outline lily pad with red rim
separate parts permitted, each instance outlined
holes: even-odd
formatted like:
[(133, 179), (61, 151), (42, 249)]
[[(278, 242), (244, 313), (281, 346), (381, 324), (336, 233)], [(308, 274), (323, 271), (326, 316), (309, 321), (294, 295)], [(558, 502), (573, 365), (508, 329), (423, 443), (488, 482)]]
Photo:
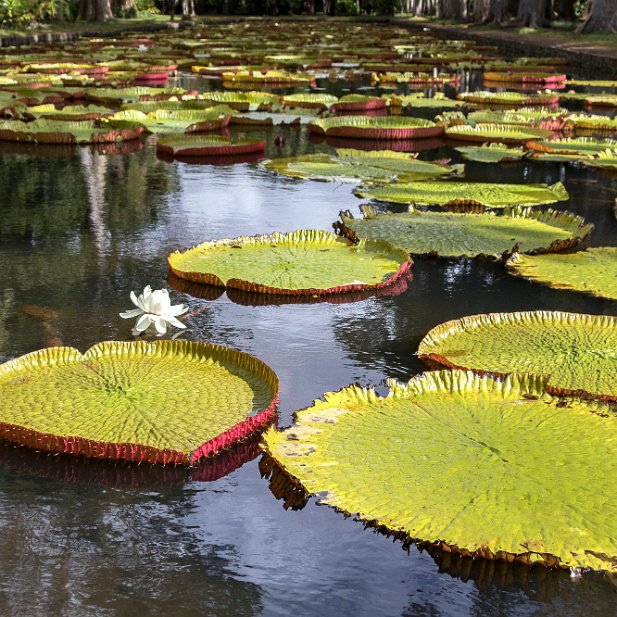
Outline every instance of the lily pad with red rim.
[(281, 294), (297, 296), (331, 294), (382, 288), (392, 284), (410, 268), (412, 263), (407, 253), (384, 242), (371, 240), (354, 243), (331, 233), (318, 230), (300, 230), (285, 234), (280, 233), (207, 242), (182, 252), (174, 252), (167, 258), (170, 271), (176, 276), (193, 282), (266, 294)]
[(0, 438), (41, 450), (95, 458), (158, 463), (191, 464), (246, 438), (254, 431), (272, 420), (278, 399), (278, 380), (274, 372), (261, 361), (245, 353), (212, 344), (168, 340), (153, 342), (106, 342), (95, 345), (84, 354), (71, 347), (54, 347), (31, 353), (0, 365), (0, 385), (3, 395), (0, 405)]

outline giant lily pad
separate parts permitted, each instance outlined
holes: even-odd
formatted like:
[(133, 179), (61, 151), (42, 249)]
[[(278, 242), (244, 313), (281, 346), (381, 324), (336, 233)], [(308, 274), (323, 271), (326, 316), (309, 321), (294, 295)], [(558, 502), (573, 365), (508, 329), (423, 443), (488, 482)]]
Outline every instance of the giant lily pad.
[(546, 138), (553, 134), (551, 130), (527, 128), (515, 125), (499, 124), (478, 124), (474, 126), (468, 125), (460, 125), (448, 127), (444, 130), (447, 137), (460, 140), (482, 142), (487, 142), (494, 141), (504, 143), (523, 143), (527, 141)]
[(134, 123), (127, 123), (120, 127), (110, 125), (101, 128), (93, 121), (88, 120), (76, 121), (59, 121), (40, 119), (26, 124), (19, 121), (0, 121), (0, 140), (50, 144), (76, 144), (99, 143), (112, 143), (139, 138), (144, 128)]
[(478, 146), (467, 146), (455, 148), (466, 159), (473, 161), (487, 163), (509, 162), (519, 160), (524, 157), (527, 153), (520, 148), (512, 148), (500, 143), (491, 143)]
[(576, 138), (545, 140), (537, 142), (531, 141), (526, 143), (526, 148), (531, 151), (531, 156), (535, 159), (558, 162), (565, 162), (585, 160), (591, 155), (598, 154), (608, 149), (617, 148), (617, 141), (612, 139), (606, 139), (600, 140), (587, 137)]
[(515, 205), (530, 206), (548, 204), (569, 199), (568, 194), (562, 183), (558, 182), (550, 186), (534, 184), (508, 184), (450, 181), (433, 181), (422, 183), (404, 183), (355, 189), (354, 193), (360, 197), (395, 203), (413, 203), (418, 205), (464, 206), (480, 206), (488, 208), (499, 208)]
[(362, 139), (416, 139), (436, 136), (443, 133), (443, 126), (420, 118), (390, 116), (384, 117), (349, 116), (313, 120), (308, 126), (311, 132), (324, 135), (338, 137), (350, 137)]
[(159, 138), (157, 145), (157, 151), (173, 156), (188, 157), (214, 156), (221, 157), (235, 156), (264, 151), (266, 143), (263, 139), (232, 139), (217, 135), (173, 135)]
[(457, 99), (473, 103), (491, 105), (521, 106), (527, 105), (556, 105), (559, 101), (559, 96), (553, 93), (541, 94), (526, 94), (515, 92), (499, 92), (478, 91), (474, 92), (458, 93)]
[(516, 254), (507, 262), (512, 273), (528, 278), (536, 282), (543, 283), (555, 288), (573, 290), (596, 296), (617, 300), (617, 247), (595, 247), (584, 251), (573, 253), (557, 255), (527, 256)]
[(146, 114), (136, 110), (126, 110), (118, 112), (111, 117), (110, 121), (121, 122), (125, 121), (142, 124), (151, 133), (196, 133), (219, 130), (229, 125), (233, 111), (225, 106), (218, 106), (203, 110), (159, 110)]
[(247, 354), (215, 345), (185, 341), (160, 341), (152, 343), (141, 342), (108, 342), (97, 344), (84, 354), (70, 347), (58, 347), (37, 351), (0, 365), (0, 384), (3, 394), (0, 406), (0, 434), (3, 439), (38, 449), (89, 457), (153, 462), (189, 464), (214, 453), (245, 437), (272, 419), (277, 399), (278, 381), (272, 370), (259, 360)]
[(463, 371), (425, 373), (404, 384), (389, 381), (391, 392), (383, 398), (373, 390), (354, 386), (328, 393), (309, 408), (296, 413), (294, 425), (283, 431), (267, 430), (262, 447), (277, 462), (275, 469), (324, 503), (404, 539), (414, 540), (424, 547), (475, 557), (563, 567), (583, 567), (613, 571), (617, 562), (617, 503), (615, 499), (617, 464), (617, 417), (605, 404), (574, 399), (566, 403), (543, 392), (541, 380), (516, 376), (500, 381)]
[(393, 283), (410, 268), (411, 263), (406, 252), (379, 241), (362, 241), (354, 244), (348, 240), (327, 232), (315, 230), (302, 230), (286, 234), (275, 233), (266, 235), (208, 242), (183, 252), (175, 252), (168, 257), (169, 270), (176, 276), (194, 282), (269, 294), (310, 295), (330, 294), (384, 287)]
[(546, 311), (524, 312), (481, 314), (462, 318), (442, 324), (430, 331), (420, 343), (418, 353), (423, 358), (435, 361), (450, 367), (470, 369), (479, 373), (509, 374), (518, 371), (548, 376), (547, 389), (556, 394), (586, 394), (609, 400), (617, 400), (617, 317)]
[(413, 209), (405, 213), (388, 213), (378, 214), (371, 206), (360, 206), (365, 219), (355, 219), (347, 212), (341, 214), (343, 224), (355, 232), (359, 237), (384, 240), (407, 251), (413, 255), (432, 255), (444, 257), (474, 257), (497, 258), (509, 255), (514, 250), (531, 253), (562, 251), (575, 246), (590, 233), (593, 226), (585, 224), (582, 218), (568, 213), (551, 211), (545, 212), (534, 212), (527, 208), (507, 208), (500, 217), (491, 212), (478, 214), (466, 213), (420, 212)]
[(273, 159), (263, 164), (268, 169), (290, 177), (305, 178), (328, 181), (332, 180), (347, 181), (369, 180), (374, 181), (389, 181), (396, 178), (400, 180), (418, 180), (443, 176), (458, 171), (460, 167), (451, 167), (418, 160), (414, 154), (386, 151), (365, 151), (353, 149), (337, 149), (337, 157), (326, 154), (311, 154), (297, 157)]
[(585, 166), (611, 172), (617, 172), (617, 148), (613, 149), (608, 149), (598, 153), (590, 158), (583, 160), (582, 163)]

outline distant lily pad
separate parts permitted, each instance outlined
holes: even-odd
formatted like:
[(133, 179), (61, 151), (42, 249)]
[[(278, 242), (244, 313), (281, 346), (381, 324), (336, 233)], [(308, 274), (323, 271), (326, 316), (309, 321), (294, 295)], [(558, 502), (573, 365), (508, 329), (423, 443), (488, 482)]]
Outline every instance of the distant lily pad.
[(311, 132), (328, 136), (339, 137), (350, 137), (362, 139), (417, 139), (436, 136), (443, 134), (443, 126), (422, 118), (389, 116), (379, 117), (357, 116), (341, 116), (315, 120), (309, 123), (308, 127)]
[(330, 294), (384, 287), (393, 283), (410, 268), (411, 262), (406, 252), (379, 241), (362, 241), (355, 244), (331, 233), (314, 230), (301, 230), (286, 234), (275, 233), (266, 235), (208, 242), (183, 252), (172, 253), (168, 258), (169, 269), (175, 276), (194, 282), (267, 294), (311, 295)]
[(559, 95), (553, 93), (541, 94), (527, 94), (515, 92), (503, 92), (477, 91), (476, 92), (458, 93), (457, 99), (479, 104), (502, 105), (513, 106), (538, 105), (556, 105), (559, 101)]
[(616, 520), (615, 479), (617, 472), (617, 417), (605, 404), (573, 399), (566, 403), (545, 393), (540, 379), (515, 376), (502, 381), (459, 371), (426, 372), (405, 384), (389, 381), (390, 393), (384, 398), (371, 389), (354, 386), (327, 393), (310, 407), (295, 413), (295, 423), (285, 431), (267, 430), (261, 446), (270, 457), (262, 469), (295, 487), (317, 496), (319, 501), (407, 541), (414, 541), (421, 547), (472, 557), (562, 567), (580, 567), (614, 571), (617, 560)]
[(0, 365), (0, 384), (3, 394), (0, 406), (0, 436), (4, 439), (41, 450), (91, 457), (157, 463), (191, 464), (247, 437), (253, 431), (271, 421), (277, 400), (278, 381), (274, 373), (267, 365), (247, 354), (215, 345), (185, 341), (160, 341), (151, 343), (143, 342), (108, 342), (97, 344), (84, 354), (70, 347), (58, 347), (37, 351)]
[(360, 197), (395, 203), (411, 203), (424, 206), (436, 205), (452, 207), (480, 206), (487, 208), (500, 208), (516, 205), (532, 206), (548, 204), (569, 199), (568, 193), (560, 181), (551, 186), (532, 184), (510, 184), (449, 181), (432, 181), (426, 182), (404, 183), (355, 189), (354, 193)]
[(242, 155), (257, 152), (264, 152), (266, 144), (264, 139), (233, 139), (217, 135), (179, 135), (177, 136), (160, 137), (157, 143), (157, 150), (167, 155), (185, 157), (218, 156), (222, 157)]
[(418, 160), (414, 154), (386, 151), (365, 151), (353, 149), (337, 149), (337, 156), (320, 153), (288, 158), (278, 158), (265, 162), (264, 166), (268, 169), (290, 177), (303, 178), (318, 180), (358, 181), (362, 180), (377, 181), (390, 181), (396, 178), (400, 180), (419, 180), (443, 176), (456, 172), (458, 168)]
[(439, 325), (429, 332), (421, 342), (418, 351), (419, 356), (453, 368), (469, 369), (479, 373), (508, 374), (517, 371), (547, 376), (547, 390), (556, 394), (585, 394), (611, 401), (617, 400), (617, 318), (611, 316), (543, 311), (524, 312), (481, 314), (462, 318)]
[(341, 213), (343, 223), (362, 238), (381, 239), (405, 250), (413, 255), (431, 255), (443, 257), (480, 257), (496, 259), (508, 255), (513, 251), (536, 253), (562, 251), (575, 246), (590, 233), (593, 226), (585, 224), (582, 218), (568, 213), (551, 211), (545, 212), (534, 212), (529, 209), (519, 208), (507, 209), (499, 216), (491, 212), (478, 214), (467, 213), (421, 212), (412, 209), (408, 212), (378, 214), (371, 206), (361, 206), (365, 219), (355, 219), (348, 213)]
[(519, 160), (525, 156), (526, 152), (520, 148), (512, 148), (500, 143), (491, 143), (480, 146), (467, 146), (455, 148), (466, 159), (477, 162), (490, 163), (507, 162)]
[(446, 136), (450, 138), (468, 141), (486, 142), (493, 141), (504, 143), (523, 143), (531, 140), (544, 139), (550, 136), (553, 131), (542, 129), (536, 129), (513, 125), (499, 124), (478, 124), (474, 126), (466, 125), (451, 126), (445, 129)]
[(142, 124), (149, 132), (160, 134), (165, 133), (198, 133), (219, 130), (229, 125), (233, 111), (223, 105), (202, 110), (157, 110), (146, 114), (136, 110), (126, 110), (118, 112), (111, 117), (110, 121), (121, 122), (130, 122)]
[(573, 290), (595, 296), (617, 300), (617, 247), (593, 247), (585, 251), (556, 255), (548, 255), (526, 256), (518, 254), (513, 255), (507, 265), (512, 273), (555, 288)]
[(135, 123), (127, 123), (120, 127), (109, 125), (101, 127), (91, 120), (69, 121), (39, 119), (29, 123), (17, 121), (0, 121), (0, 140), (36, 143), (41, 144), (71, 144), (112, 143), (140, 138), (144, 128)]

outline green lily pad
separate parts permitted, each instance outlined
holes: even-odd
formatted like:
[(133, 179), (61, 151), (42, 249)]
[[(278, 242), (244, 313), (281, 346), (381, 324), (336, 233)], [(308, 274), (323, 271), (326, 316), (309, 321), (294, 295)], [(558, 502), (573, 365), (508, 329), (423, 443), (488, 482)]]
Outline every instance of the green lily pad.
[(617, 132), (617, 118), (611, 118), (604, 116), (581, 114), (571, 114), (568, 118), (567, 125), (575, 130), (576, 134), (582, 135), (587, 134), (601, 133), (612, 134)]
[(358, 116), (340, 116), (314, 120), (307, 125), (311, 132), (324, 135), (337, 137), (350, 137), (364, 139), (416, 139), (441, 135), (443, 131), (443, 126), (421, 118), (389, 116), (380, 117)]
[(602, 170), (614, 172), (617, 171), (617, 148), (613, 149), (608, 149), (598, 153), (590, 158), (582, 160), (582, 164), (587, 167), (597, 168)]
[(264, 151), (266, 146), (265, 139), (233, 139), (217, 135), (173, 135), (166, 137), (160, 137), (157, 142), (157, 150), (167, 155), (190, 157), (212, 156), (223, 157), (240, 155)]
[(125, 88), (96, 88), (90, 89), (85, 92), (86, 99), (102, 103), (113, 104), (118, 104), (133, 101), (133, 102), (151, 99), (176, 97), (180, 98), (188, 93), (183, 88), (155, 88), (143, 86), (136, 86)]
[(282, 100), (283, 105), (290, 107), (298, 107), (313, 108), (321, 110), (326, 109), (339, 100), (337, 96), (325, 93), (297, 93), (284, 96)]
[(395, 203), (411, 203), (424, 206), (436, 205), (452, 207), (480, 206), (487, 208), (501, 208), (515, 205), (534, 206), (554, 203), (570, 198), (562, 183), (558, 182), (550, 186), (535, 184), (508, 184), (450, 181), (432, 181), (430, 182), (403, 183), (354, 189), (354, 193), (360, 197)]
[(355, 219), (347, 212), (341, 214), (343, 224), (355, 232), (359, 237), (384, 240), (414, 255), (430, 255), (444, 257), (481, 257), (495, 259), (509, 255), (516, 250), (528, 253), (537, 253), (561, 251), (575, 246), (591, 232), (593, 226), (585, 224), (582, 218), (566, 212), (536, 212), (526, 208), (508, 208), (499, 216), (491, 212), (482, 214), (439, 212), (422, 212), (412, 209), (405, 213), (391, 213), (377, 214), (372, 206), (360, 206), (365, 219)]
[(478, 146), (467, 146), (455, 148), (465, 159), (477, 162), (490, 163), (506, 162), (519, 160), (528, 154), (520, 148), (510, 148), (500, 143), (491, 143)]
[(617, 107), (617, 94), (599, 94), (595, 95), (589, 95), (585, 98), (585, 102), (587, 106), (594, 107), (605, 107), (612, 108)]
[(414, 93), (409, 95), (395, 94), (389, 97), (391, 107), (431, 108), (438, 108), (443, 109), (463, 107), (466, 103), (448, 98), (442, 93), (437, 93), (432, 97), (428, 97), (423, 93)]
[(201, 110), (159, 110), (146, 114), (136, 110), (126, 110), (118, 112), (109, 118), (111, 122), (130, 122), (142, 124), (149, 132), (158, 134), (171, 133), (196, 133), (219, 130), (229, 125), (233, 111), (225, 106), (219, 106)]
[(208, 242), (183, 252), (172, 253), (168, 258), (169, 269), (175, 276), (194, 282), (269, 294), (310, 295), (330, 294), (384, 287), (393, 283), (410, 268), (411, 262), (406, 252), (379, 241), (361, 241), (355, 244), (331, 233), (315, 230), (302, 230), (286, 234), (277, 233), (261, 236), (246, 237)]
[(483, 73), (483, 79), (488, 82), (513, 83), (529, 83), (553, 87), (565, 85), (567, 78), (566, 74), (562, 73), (557, 73), (534, 71), (536, 72), (510, 71), (487, 71)]
[(503, 92), (477, 91), (476, 92), (458, 93), (457, 99), (472, 103), (494, 105), (520, 106), (533, 105), (556, 105), (559, 100), (559, 95), (553, 93), (543, 94), (527, 94), (515, 92)]
[(296, 487), (318, 496), (319, 501), (405, 540), (415, 540), (419, 546), (474, 557), (565, 567), (580, 567), (614, 571), (617, 563), (616, 504), (614, 498), (617, 473), (617, 418), (605, 404), (574, 399), (566, 403), (543, 392), (541, 380), (515, 375), (503, 381), (459, 371), (426, 372), (403, 385), (389, 380), (391, 392), (382, 398), (374, 390), (351, 386), (338, 392), (328, 392), (310, 408), (296, 412), (294, 425), (283, 431), (267, 430), (261, 446), (276, 462), (265, 470), (281, 472)]
[(617, 300), (617, 247), (595, 247), (580, 252), (557, 255), (525, 256), (518, 254), (513, 255), (507, 264), (512, 273), (555, 288), (573, 290), (595, 296)]
[(136, 124), (127, 123), (121, 127), (116, 127), (112, 125), (100, 127), (90, 120), (67, 121), (39, 119), (27, 124), (19, 121), (0, 121), (0, 140), (25, 142), (45, 144), (76, 144), (99, 143), (110, 143), (135, 139), (139, 138), (144, 128)]
[(0, 405), (0, 434), (2, 438), (37, 449), (89, 457), (151, 462), (190, 464), (245, 438), (252, 432), (272, 420), (277, 400), (278, 381), (273, 371), (262, 362), (247, 354), (215, 345), (185, 341), (158, 341), (153, 343), (141, 342), (106, 342), (95, 345), (84, 354), (70, 347), (59, 347), (40, 350), (0, 365), (0, 385), (3, 395)]
[(373, 181), (410, 180), (419, 180), (443, 176), (460, 171), (457, 166), (451, 167), (419, 160), (413, 154), (390, 151), (365, 151), (353, 149), (337, 149), (337, 156), (320, 153), (288, 158), (273, 159), (264, 163), (266, 169), (291, 177), (328, 181), (351, 181), (368, 180)]
[(517, 371), (547, 376), (547, 391), (558, 394), (584, 394), (608, 400), (617, 400), (617, 321), (615, 317), (544, 311), (483, 314), (466, 317), (441, 324), (429, 332), (421, 342), (418, 351), (419, 356), (453, 368), (469, 369), (479, 373), (509, 374)]
[(589, 159), (593, 154), (598, 154), (608, 149), (617, 148), (617, 141), (612, 139), (596, 139), (588, 137), (571, 138), (554, 140), (532, 141), (526, 143), (525, 146), (530, 152), (530, 156), (534, 159), (555, 162), (563, 162), (584, 161)]
[(523, 143), (527, 141), (547, 138), (554, 132), (550, 130), (522, 127), (517, 125), (497, 124), (478, 124), (474, 126), (468, 125), (461, 125), (446, 127), (445, 132), (446, 136), (451, 138), (460, 140), (484, 142), (495, 141), (503, 143)]

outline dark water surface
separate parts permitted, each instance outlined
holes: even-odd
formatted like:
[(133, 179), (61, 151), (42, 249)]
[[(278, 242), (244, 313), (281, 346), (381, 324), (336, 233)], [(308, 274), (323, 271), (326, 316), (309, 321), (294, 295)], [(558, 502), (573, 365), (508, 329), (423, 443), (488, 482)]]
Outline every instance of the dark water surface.
[[(193, 471), (70, 461), (6, 446), (0, 447), (0, 615), (15, 616), (206, 616), (399, 616), (607, 616), (617, 614), (617, 587), (600, 574), (571, 579), (568, 572), (502, 568), (488, 563), (437, 563), (428, 555), (402, 546), (311, 500), (301, 511), (285, 510), (260, 476), (256, 443), (250, 443)], [(117, 315), (130, 307), (129, 291), (166, 286), (168, 252), (207, 240), (302, 228), (329, 229), (342, 208), (360, 213), (352, 185), (291, 180), (276, 176), (253, 164), (220, 166), (158, 161), (153, 137), (131, 154), (104, 154), (88, 148), (33, 148), (0, 144), (0, 356), (11, 357), (60, 341), (83, 350), (104, 339), (129, 340), (131, 324)], [(172, 291), (174, 303), (185, 302), (196, 314), (187, 321), (187, 338), (232, 346), (256, 355), (275, 369), (281, 380), (279, 425), (289, 425), (293, 413), (324, 393), (356, 382), (380, 386), (385, 377), (406, 380), (426, 368), (413, 354), (426, 331), (445, 320), (482, 312), (544, 309), (615, 315), (616, 303), (543, 287), (509, 276), (502, 265), (460, 261), (416, 261), (409, 289), (398, 297), (375, 297), (361, 302), (249, 306), (222, 295), (209, 301)], [(539, 163), (504, 166), (467, 163), (468, 179), (501, 182), (564, 182), (572, 198), (557, 207), (572, 210), (596, 224), (592, 245), (617, 245), (614, 207), (617, 183), (606, 176), (570, 166)], [(268, 139), (268, 156), (288, 156), (316, 150), (331, 151), (331, 145), (311, 143), (305, 128), (276, 129), (250, 133)], [(420, 153), (428, 160), (454, 154), (445, 147)], [(272, 145), (275, 134), (284, 134), (287, 142), (281, 151)], [(27, 305), (53, 309), (41, 315)]]

